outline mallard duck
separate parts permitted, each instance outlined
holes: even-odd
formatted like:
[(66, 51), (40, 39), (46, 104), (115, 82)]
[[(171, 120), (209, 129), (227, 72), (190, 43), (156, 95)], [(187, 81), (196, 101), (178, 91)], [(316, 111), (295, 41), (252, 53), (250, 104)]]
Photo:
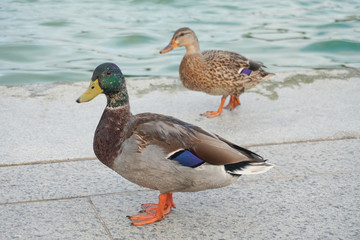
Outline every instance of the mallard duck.
[(179, 46), (185, 46), (186, 52), (181, 62), (179, 70), (181, 80), (184, 86), (190, 90), (201, 91), (213, 95), (222, 95), (221, 103), (217, 111), (209, 111), (201, 115), (209, 117), (215, 117), (221, 114), (223, 110), (226, 98), (230, 95), (230, 102), (224, 107), (232, 110), (240, 104), (239, 95), (248, 89), (254, 86), (260, 82), (274, 75), (263, 70), (263, 63), (250, 60), (239, 54), (233, 52), (218, 50), (211, 50), (200, 52), (199, 42), (194, 32), (189, 28), (185, 27), (177, 30), (174, 34), (170, 42), (160, 53), (166, 53)]
[(124, 77), (118, 66), (112, 63), (104, 63), (95, 68), (88, 90), (75, 101), (79, 103), (90, 101), (102, 92), (107, 96), (107, 104), (95, 132), (93, 147), (97, 158), (104, 164), (128, 180), (141, 186), (160, 191), (158, 204), (151, 203), (143, 204), (140, 212), (130, 217), (133, 225), (143, 225), (159, 221), (174, 208), (172, 192), (191, 192), (223, 187), (235, 182), (243, 174), (254, 174), (266, 172), (273, 166), (257, 154), (241, 147), (217, 135), (208, 132), (196, 126), (172, 117), (159, 114), (145, 113), (134, 115), (130, 113), (129, 98)]

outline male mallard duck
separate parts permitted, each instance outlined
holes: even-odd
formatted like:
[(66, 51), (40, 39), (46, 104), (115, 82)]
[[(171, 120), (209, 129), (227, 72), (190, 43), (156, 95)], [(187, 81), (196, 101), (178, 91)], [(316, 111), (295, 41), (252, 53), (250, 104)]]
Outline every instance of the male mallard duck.
[(118, 66), (112, 63), (105, 63), (98, 66), (94, 71), (89, 88), (77, 101), (78, 103), (90, 101), (100, 93), (104, 93), (107, 98), (107, 105), (95, 132), (93, 147), (97, 158), (104, 164), (109, 167), (128, 180), (141, 186), (160, 191), (158, 204), (149, 203), (142, 205), (142, 212), (129, 217), (134, 225), (142, 225), (161, 220), (174, 206), (172, 192), (190, 192), (223, 187), (235, 182), (243, 174), (254, 174), (266, 172), (273, 166), (267, 162), (259, 155), (232, 143), (216, 135), (210, 133), (198, 127), (169, 116), (147, 113), (132, 115), (130, 111), (129, 100), (124, 77)]
[(199, 42), (194, 32), (189, 28), (184, 27), (177, 30), (174, 34), (170, 43), (159, 53), (166, 53), (179, 46), (186, 46), (186, 53), (181, 62), (179, 71), (181, 80), (186, 88), (197, 91), (202, 91), (212, 95), (222, 95), (220, 106), (217, 111), (209, 111), (203, 114), (203, 116), (214, 117), (221, 114), (227, 95), (231, 96), (228, 104), (225, 108), (232, 110), (240, 104), (239, 95), (248, 89), (254, 86), (260, 82), (274, 75), (265, 71), (261, 68), (263, 63), (250, 60), (239, 54), (233, 52), (218, 50), (212, 50), (200, 52)]

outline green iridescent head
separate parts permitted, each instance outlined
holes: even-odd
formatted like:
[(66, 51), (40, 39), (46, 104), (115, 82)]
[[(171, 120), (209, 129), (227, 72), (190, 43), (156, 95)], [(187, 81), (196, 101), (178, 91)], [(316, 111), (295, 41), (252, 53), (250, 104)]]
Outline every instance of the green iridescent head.
[(76, 100), (79, 103), (83, 102), (87, 102), (91, 100), (101, 93), (104, 93), (107, 97), (108, 103), (108, 107), (117, 107), (122, 106), (128, 104), (128, 95), (127, 93), (125, 79), (120, 69), (116, 64), (110, 63), (103, 63), (97, 67), (94, 71), (88, 90)]

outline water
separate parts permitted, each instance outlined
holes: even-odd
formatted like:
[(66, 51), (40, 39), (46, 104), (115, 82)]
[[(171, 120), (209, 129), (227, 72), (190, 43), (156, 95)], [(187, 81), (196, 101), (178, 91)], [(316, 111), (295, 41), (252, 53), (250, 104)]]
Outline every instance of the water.
[(202, 50), (213, 49), (221, 49), (235, 51), (255, 60), (263, 61), (270, 72), (301, 70), (299, 69), (360, 67), (360, 0), (304, 0), (300, 1), (262, 0), (235, 1), (215, 0), (198, 1), (188, 0), (177, 1), (163, 0), (135, 0), (119, 1), (111, 0), (97, 1), (79, 0), (75, 1), (65, 0), (60, 1), (50, 0), (20, 0), (16, 1), (2, 0), (0, 4), (0, 84), (7, 85), (41, 82), (63, 82), (88, 81), (94, 68), (99, 64), (108, 61), (117, 63), (127, 77), (141, 77), (178, 76), (178, 67), (185, 52), (185, 48), (178, 48), (164, 55), (160, 55), (159, 51), (168, 44), (175, 30), (185, 26), (192, 28), (198, 36)]

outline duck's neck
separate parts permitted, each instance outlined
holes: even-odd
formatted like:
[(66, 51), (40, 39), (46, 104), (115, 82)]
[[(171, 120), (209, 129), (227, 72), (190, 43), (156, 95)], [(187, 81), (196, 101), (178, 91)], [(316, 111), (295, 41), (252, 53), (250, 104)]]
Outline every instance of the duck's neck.
[(129, 100), (128, 94), (125, 88), (124, 90), (118, 91), (120, 92), (109, 93), (106, 95), (107, 99), (107, 107), (114, 108), (121, 107), (129, 104)]
[(106, 107), (104, 111), (100, 121), (97, 127), (94, 138), (93, 146), (95, 154), (100, 161), (104, 164), (111, 168), (112, 168), (114, 161), (118, 155), (121, 150), (122, 143), (126, 138), (126, 133), (129, 126), (129, 123), (134, 116), (131, 114), (129, 105), (127, 105), (115, 108), (111, 107)]
[(193, 44), (185, 45), (186, 49), (186, 54), (198, 54), (202, 53), (200, 51), (200, 47), (198, 42), (197, 40), (193, 42), (191, 43)]

